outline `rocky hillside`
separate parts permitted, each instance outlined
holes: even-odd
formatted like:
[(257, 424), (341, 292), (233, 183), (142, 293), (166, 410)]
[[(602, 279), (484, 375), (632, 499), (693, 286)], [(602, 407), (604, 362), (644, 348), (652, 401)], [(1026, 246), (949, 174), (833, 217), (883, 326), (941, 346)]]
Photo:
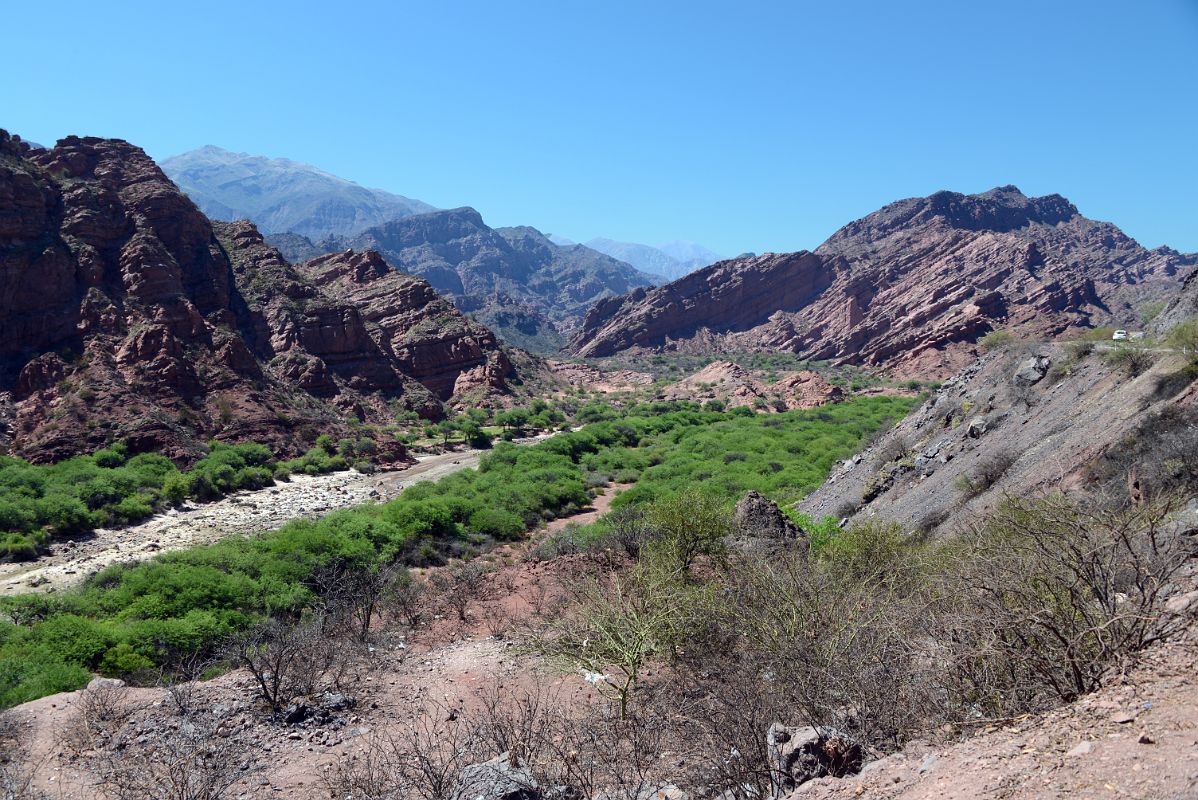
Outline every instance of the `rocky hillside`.
[(319, 239), (332, 235), (353, 235), (369, 227), (402, 217), (429, 211), (434, 208), (423, 202), (376, 189), (369, 189), (309, 165), (289, 160), (232, 152), (210, 145), (163, 160), (161, 165), (164, 172), (212, 219), (225, 220), (250, 219), (266, 234), (292, 232)]
[(1179, 355), (1159, 353), (1157, 362), (1138, 376), (1110, 365), (1102, 354), (1081, 344), (1066, 345), (1014, 345), (985, 355), (951, 378), (919, 409), (865, 451), (837, 467), (827, 482), (799, 505), (804, 512), (857, 519), (873, 517), (899, 522), (908, 531), (932, 532), (981, 514), (1007, 496), (1022, 497), (1083, 489), (1112, 500), (1137, 502), (1193, 481), (1194, 422), (1198, 419), (1198, 384), (1193, 384), (1194, 372)]
[(1198, 318), (1198, 271), (1193, 271), (1186, 279), (1181, 289), (1151, 321), (1151, 328), (1154, 333), (1165, 334), (1174, 326), (1187, 320)]
[(399, 406), (436, 416), (443, 402), (503, 391), (511, 366), (491, 332), (463, 318), (423, 280), (390, 272), (377, 253), (344, 253), (295, 268), (266, 243), (251, 222), (211, 223), (139, 148), (121, 140), (68, 137), (49, 150), (34, 150), (0, 132), (0, 331), (0, 430), (4, 445), (27, 457), (46, 461), (93, 449), (120, 437), (136, 450), (157, 449), (186, 460), (209, 438), (262, 440), (285, 454), (303, 448), (320, 433), (348, 433), (351, 416), (368, 423), (388, 423)]
[(377, 251), (399, 270), (427, 279), (436, 290), (451, 298), (459, 309), (494, 327), (501, 336), (512, 330), (512, 341), (543, 351), (554, 351), (560, 343), (560, 333), (572, 330), (591, 303), (606, 297), (620, 294), (654, 283), (653, 277), (582, 245), (559, 246), (532, 227), (489, 228), (475, 209), (461, 208), (407, 217), (371, 228), (353, 237), (333, 237), (317, 243), (287, 237), (276, 240), (287, 253), (306, 257), (316, 250), (334, 252), (348, 248)]
[(1163, 247), (1149, 252), (1109, 223), (1088, 220), (1060, 195), (1029, 199), (1012, 186), (976, 195), (941, 192), (929, 197), (899, 201), (844, 227), (813, 252), (762, 255), (717, 263), (665, 286), (600, 301), (590, 309), (570, 345), (574, 354), (599, 357), (631, 348), (718, 350), (783, 349), (814, 359), (892, 368), (895, 372), (919, 377), (947, 376), (973, 359), (976, 339), (995, 328), (1014, 327), (1038, 336), (1054, 336), (1074, 328), (1111, 324), (1133, 327), (1141, 307), (1173, 296), (1198, 259)]

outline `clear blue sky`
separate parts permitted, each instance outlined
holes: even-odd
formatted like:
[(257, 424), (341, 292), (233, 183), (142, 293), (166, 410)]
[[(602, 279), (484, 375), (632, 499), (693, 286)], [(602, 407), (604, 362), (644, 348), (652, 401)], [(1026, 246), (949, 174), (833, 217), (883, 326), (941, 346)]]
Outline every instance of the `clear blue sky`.
[(7, 66), (0, 87), (0, 126), (44, 144), (71, 133), (126, 138), (160, 158), (209, 143), (240, 151), (295, 158), (352, 179), (445, 206), (474, 205), (492, 225), (526, 224), (581, 240), (596, 236), (652, 243), (677, 238), (700, 241), (724, 253), (812, 248), (839, 226), (892, 200), (945, 189), (973, 192), (1012, 182), (1030, 194), (1060, 192), (1091, 217), (1114, 221), (1143, 243), (1198, 251), (1198, 0), (1005, 0), (1001, 2), (702, 2), (517, 2), (303, 2), (7, 2), (0, 23), (0, 42)]

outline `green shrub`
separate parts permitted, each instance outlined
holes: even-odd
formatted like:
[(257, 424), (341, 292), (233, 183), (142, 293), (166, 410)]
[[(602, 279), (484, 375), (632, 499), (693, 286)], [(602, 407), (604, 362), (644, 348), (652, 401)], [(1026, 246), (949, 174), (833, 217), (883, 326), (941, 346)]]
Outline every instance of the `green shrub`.
[(497, 508), (480, 508), (471, 515), (468, 522), (469, 529), (479, 534), (499, 540), (509, 540), (516, 539), (525, 532), (526, 527), (522, 518), (514, 512)]
[(123, 642), (111, 648), (105, 653), (99, 664), (99, 671), (106, 675), (116, 677), (124, 677), (150, 670), (154, 667), (154, 662), (142, 654), (135, 652), (132, 646), (127, 642)]
[[(416, 567), (443, 563), (448, 555), (466, 553), (478, 539), (510, 539), (545, 520), (571, 513), (590, 502), (585, 475), (641, 476), (637, 486), (617, 499), (626, 506), (694, 488), (706, 474), (705, 503), (721, 513), (749, 487), (780, 499), (797, 498), (820, 482), (832, 463), (854, 452), (870, 434), (914, 405), (910, 398), (858, 398), (828, 409), (763, 416), (705, 411), (693, 403), (648, 403), (628, 409), (623, 415), (524, 448), (501, 442), (481, 459), (479, 468), (411, 486), (394, 501), (335, 513), (315, 522), (298, 521), (257, 537), (229, 537), (215, 544), (163, 555), (138, 564), (112, 566), (52, 600), (5, 599), (0, 610), (22, 625), (0, 631), (0, 702), (31, 699), (43, 691), (77, 687), (91, 668), (126, 674), (147, 668), (144, 659), (166, 669), (189, 653), (214, 650), (220, 641), (271, 616), (296, 617), (319, 602), (317, 576), (336, 564), (371, 568), (395, 559)], [(0, 459), (0, 499), (18, 507), (63, 480), (80, 487), (97, 481), (118, 495), (103, 513), (143, 512), (153, 490), (160, 502), (174, 501), (183, 485), (211, 494), (264, 481), (277, 471), (344, 468), (345, 460), (321, 444), (293, 461), (273, 465), (268, 450), (216, 443), (191, 472), (181, 475), (159, 462), (138, 456), (116, 469), (101, 468), (89, 457), (35, 469), (14, 459)], [(662, 518), (656, 524), (682, 544), (698, 540), (701, 548), (676, 547), (682, 561), (718, 550), (717, 533), (696, 535), (692, 502), (675, 503), (674, 521)], [(560, 550), (581, 546), (604, 532), (601, 524), (559, 536)], [(745, 456), (724, 464), (726, 452)]]
[(101, 655), (107, 651), (114, 643), (113, 638), (105, 625), (95, 620), (85, 618), (74, 614), (58, 614), (50, 617), (36, 627), (36, 641), (47, 648), (57, 656), (68, 662), (91, 668), (96, 666)]
[(1105, 354), (1106, 361), (1129, 377), (1137, 377), (1151, 368), (1156, 358), (1154, 354), (1145, 348), (1137, 345), (1120, 345)]
[(109, 448), (96, 451), (93, 457), (97, 466), (104, 468), (115, 468), (121, 466), (125, 463), (125, 455), (116, 449)]
[(35, 514), (29, 501), (0, 501), (0, 530), (12, 532), (26, 532), (32, 530), (35, 523)]
[(985, 353), (1005, 348), (1015, 343), (1015, 338), (1012, 332), (1005, 330), (996, 330), (988, 333), (981, 337), (977, 343), (978, 348), (981, 352)]

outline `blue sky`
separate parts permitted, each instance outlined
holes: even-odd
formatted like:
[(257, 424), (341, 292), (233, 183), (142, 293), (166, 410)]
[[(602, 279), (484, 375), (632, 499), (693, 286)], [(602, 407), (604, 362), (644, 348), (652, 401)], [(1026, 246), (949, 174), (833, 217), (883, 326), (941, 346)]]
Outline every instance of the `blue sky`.
[(527, 224), (579, 240), (597, 236), (653, 243), (678, 238), (702, 242), (725, 254), (813, 248), (842, 224), (893, 200), (943, 189), (973, 192), (1012, 182), (1029, 194), (1062, 193), (1089, 216), (1113, 221), (1146, 245), (1198, 250), (1198, 0), (1006, 0), (1002, 2), (617, 2), (243, 2), (10, 3), (0, 37), (7, 67), (0, 85), (0, 127), (47, 144), (70, 133), (126, 138), (160, 158), (209, 143), (240, 151), (295, 158), (357, 181), (446, 206), (474, 205), (492, 225)]

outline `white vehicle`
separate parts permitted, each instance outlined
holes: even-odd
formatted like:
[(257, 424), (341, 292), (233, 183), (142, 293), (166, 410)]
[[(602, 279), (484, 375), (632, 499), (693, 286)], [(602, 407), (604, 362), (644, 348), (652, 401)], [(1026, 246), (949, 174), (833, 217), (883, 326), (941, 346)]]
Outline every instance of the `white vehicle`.
[(1121, 329), (1114, 331), (1112, 336), (1112, 340), (1117, 341), (1122, 341), (1128, 339), (1128, 334), (1126, 330)]

